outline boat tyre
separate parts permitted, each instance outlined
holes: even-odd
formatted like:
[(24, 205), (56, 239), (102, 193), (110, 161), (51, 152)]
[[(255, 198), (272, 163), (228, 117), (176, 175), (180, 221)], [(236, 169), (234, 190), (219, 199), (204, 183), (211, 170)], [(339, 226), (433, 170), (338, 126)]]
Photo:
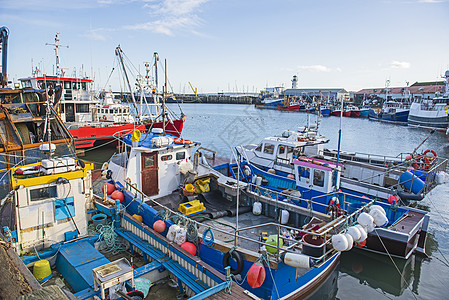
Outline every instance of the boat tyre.
[(237, 264), (237, 266), (234, 270), (231, 266), (231, 272), (233, 275), (237, 275), (241, 273), (243, 269), (243, 260), (242, 256), (239, 252), (235, 250), (232, 250), (228, 252), (223, 256), (223, 267), (225, 268), (230, 265), (229, 261), (230, 257), (231, 257), (236, 260)]

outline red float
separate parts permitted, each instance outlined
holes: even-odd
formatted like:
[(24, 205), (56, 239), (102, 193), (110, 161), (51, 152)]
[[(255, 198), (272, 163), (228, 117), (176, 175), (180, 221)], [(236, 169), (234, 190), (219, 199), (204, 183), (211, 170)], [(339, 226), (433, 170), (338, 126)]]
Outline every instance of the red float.
[(193, 255), (196, 255), (196, 251), (197, 251), (196, 247), (193, 243), (189, 242), (185, 242), (181, 245), (181, 249), (182, 248), (188, 252)]
[(115, 190), (115, 191), (110, 194), (112, 195), (110, 195), (113, 200), (120, 200), (121, 203), (124, 199), (124, 195), (121, 191), (117, 190)]
[(158, 220), (154, 222), (153, 227), (153, 228), (156, 232), (161, 233), (165, 231), (166, 227), (166, 226), (165, 222), (161, 220)]
[(364, 247), (366, 244), (366, 240), (364, 240), (364, 241), (356, 243), (357, 246), (360, 247)]
[(265, 280), (266, 274), (264, 267), (260, 264), (256, 263), (252, 265), (247, 274), (247, 280), (249, 285), (253, 288), (257, 288), (261, 286)]
[(397, 198), (396, 197), (392, 195), (393, 196), (389, 196), (388, 201), (390, 204), (391, 204), (396, 201), (397, 201)]
[(106, 194), (109, 195), (111, 195), (115, 190), (115, 185), (111, 183), (108, 183), (108, 182), (103, 185), (102, 189), (103, 193), (106, 189)]

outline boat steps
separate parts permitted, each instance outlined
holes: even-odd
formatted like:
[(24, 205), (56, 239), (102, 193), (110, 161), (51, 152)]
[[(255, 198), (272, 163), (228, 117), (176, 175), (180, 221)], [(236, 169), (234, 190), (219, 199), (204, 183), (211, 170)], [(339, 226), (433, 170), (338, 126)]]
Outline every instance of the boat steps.
[(162, 266), (175, 276), (180, 281), (193, 291), (196, 294), (200, 293), (204, 291), (209, 288), (207, 285), (183, 267), (177, 262), (172, 259), (161, 251), (155, 248), (146, 241), (129, 231), (122, 229), (116, 229), (116, 233), (120, 236), (124, 238), (133, 246), (139, 249), (144, 254), (159, 262)]

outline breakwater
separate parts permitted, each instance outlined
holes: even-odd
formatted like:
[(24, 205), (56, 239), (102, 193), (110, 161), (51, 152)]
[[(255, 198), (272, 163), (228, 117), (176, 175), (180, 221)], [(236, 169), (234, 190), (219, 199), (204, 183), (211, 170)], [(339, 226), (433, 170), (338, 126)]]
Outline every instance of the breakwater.
[[(226, 104), (254, 104), (259, 98), (258, 96), (252, 95), (243, 94), (235, 95), (213, 94), (209, 95), (199, 95), (195, 96), (194, 94), (174, 94), (174, 96), (168, 97), (166, 101), (168, 103), (203, 103)], [(123, 102), (130, 102), (132, 101), (130, 93), (113, 93), (115, 99), (119, 99)]]

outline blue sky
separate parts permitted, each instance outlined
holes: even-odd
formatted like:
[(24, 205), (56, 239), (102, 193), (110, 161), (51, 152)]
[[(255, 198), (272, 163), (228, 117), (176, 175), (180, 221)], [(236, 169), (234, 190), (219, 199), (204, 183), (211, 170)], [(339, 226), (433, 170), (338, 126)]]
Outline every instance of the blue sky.
[(201, 92), (236, 91), (258, 91), (266, 87), (283, 85), (290, 88), (293, 75), (298, 74), (300, 87), (343, 88), (352, 91), (373, 87), (384, 87), (387, 78), (392, 86), (405, 86), (405, 82), (438, 80), (449, 66), (449, 0), (341, 0), (258, 0), (82, 0), (78, 1), (18, 0), (0, 0), (0, 26), (9, 27), (8, 68), (9, 80), (30, 76), (32, 65), (38, 65), (51, 75), (55, 61), (53, 48), (44, 44), (54, 42), (55, 33), (60, 32), (61, 44), (70, 46), (61, 50), (61, 63), (68, 76), (76, 70), (95, 78), (96, 87), (119, 89), (119, 73), (115, 71), (107, 86), (106, 82), (116, 61), (114, 51), (118, 43), (132, 63), (143, 71), (143, 61), (151, 61), (154, 52), (167, 59), (169, 80), (175, 92), (190, 92), (189, 81)]

